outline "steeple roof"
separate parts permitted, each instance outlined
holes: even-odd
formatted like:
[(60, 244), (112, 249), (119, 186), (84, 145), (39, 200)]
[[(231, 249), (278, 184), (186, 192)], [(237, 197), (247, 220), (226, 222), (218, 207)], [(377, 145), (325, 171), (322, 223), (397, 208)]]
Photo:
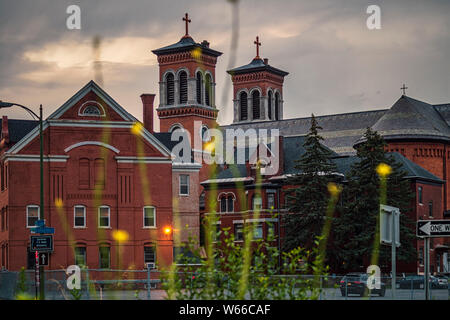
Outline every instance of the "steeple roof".
[(177, 43), (157, 49), (151, 51), (158, 56), (168, 54), (182, 52), (190, 51), (197, 48), (201, 49), (201, 52), (208, 55), (216, 57), (223, 55), (221, 52), (209, 48), (209, 43), (205, 42), (200, 43), (196, 43), (191, 36), (183, 36)]
[(273, 67), (268, 64), (265, 64), (263, 60), (262, 59), (254, 58), (249, 64), (226, 71), (231, 75), (241, 74), (253, 72), (263, 71), (267, 71), (284, 77), (288, 75), (289, 73)]

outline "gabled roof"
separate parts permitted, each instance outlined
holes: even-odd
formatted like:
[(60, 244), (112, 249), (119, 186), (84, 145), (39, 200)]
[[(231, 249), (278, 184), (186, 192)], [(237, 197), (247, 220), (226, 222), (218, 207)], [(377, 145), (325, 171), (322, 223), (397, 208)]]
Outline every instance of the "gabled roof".
[(184, 37), (180, 39), (180, 41), (174, 44), (157, 49), (151, 51), (158, 56), (173, 53), (190, 51), (197, 48), (201, 49), (201, 52), (211, 56), (217, 57), (223, 54), (218, 51), (212, 49), (204, 43), (196, 43), (189, 35), (188, 37)]
[(60, 107), (49, 116), (46, 120), (54, 120), (58, 119), (68, 110), (80, 100), (84, 96), (91, 91), (101, 98), (110, 107), (122, 117), (124, 121), (130, 121), (137, 122), (138, 120), (133, 116), (129, 113), (121, 106), (107, 93), (97, 84), (92, 80), (91, 80)]
[[(51, 125), (78, 125), (91, 126), (98, 125), (107, 127), (120, 126), (131, 129), (134, 124), (139, 121), (121, 106), (108, 94), (93, 81), (91, 80), (81, 89), (54, 112), (45, 120), (43, 122), (43, 132)], [(99, 97), (118, 114), (123, 118), (123, 121), (103, 121), (67, 120), (59, 120), (59, 117), (72, 107), (90, 91), (92, 91)], [(22, 120), (8, 120), (8, 126), (11, 134), (21, 136), (20, 140), (6, 152), (14, 155), (16, 154), (35, 138), (39, 136), (39, 126), (31, 125), (25, 127), (17, 133), (13, 133), (11, 130), (12, 128), (9, 124), (10, 121), (24, 121)], [(172, 154), (163, 143), (147, 130), (143, 126), (139, 133), (145, 140), (165, 156), (169, 156)]]
[(265, 71), (276, 74), (283, 77), (288, 75), (289, 73), (265, 64), (263, 60), (255, 58), (249, 64), (229, 70), (226, 72), (232, 75), (242, 74), (246, 73), (262, 71)]
[[(424, 102), (403, 95), (371, 128), (376, 131), (387, 140), (398, 139), (407, 139), (411, 138), (441, 140), (450, 141), (450, 130), (448, 124), (434, 106)], [(363, 142), (362, 137), (357, 143)]]

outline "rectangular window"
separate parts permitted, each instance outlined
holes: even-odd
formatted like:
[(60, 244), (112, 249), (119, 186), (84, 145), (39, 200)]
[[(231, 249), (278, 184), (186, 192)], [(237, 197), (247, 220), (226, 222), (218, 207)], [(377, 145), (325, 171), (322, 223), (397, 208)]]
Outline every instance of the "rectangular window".
[(27, 206), (27, 228), (31, 228), (35, 227), (35, 224), (36, 222), (39, 218), (39, 206), (34, 205), (31, 205)]
[(217, 224), (213, 224), (211, 229), (212, 235), (212, 240), (213, 242), (217, 242), (220, 236), (220, 230), (221, 232), (220, 223), (215, 223)]
[(74, 228), (85, 228), (86, 226), (86, 208), (83, 206), (75, 206), (74, 209)]
[(273, 210), (275, 207), (275, 194), (273, 193), (268, 193), (267, 196), (267, 207), (269, 210)]
[(429, 217), (433, 217), (433, 201), (429, 201), (428, 205), (429, 213)]
[(227, 207), (228, 205), (227, 210), (229, 212), (234, 212), (234, 200), (232, 196), (228, 196), (227, 203), (228, 201)]
[(86, 247), (76, 247), (75, 250), (75, 264), (79, 266), (85, 266), (87, 265), (86, 256)]
[(253, 197), (253, 201), (252, 206), (253, 210), (261, 210), (262, 208), (262, 198), (258, 195), (254, 195)]
[(145, 246), (147, 247), (144, 247), (144, 260), (145, 264), (150, 263), (156, 263), (155, 255), (155, 251), (154, 247), (149, 246)]
[(110, 208), (105, 206), (103, 206), (98, 209), (99, 215), (99, 227), (102, 228), (109, 228), (110, 226)]
[(182, 195), (189, 195), (189, 175), (180, 175), (179, 186), (179, 194)]
[(276, 226), (274, 222), (268, 222), (267, 224), (266, 222), (267, 230), (267, 238), (271, 240), (275, 240), (276, 232)]
[(103, 247), (99, 247), (99, 268), (102, 269), (110, 269), (110, 247), (104, 246)]
[(235, 223), (234, 226), (234, 233), (235, 241), (243, 241), (244, 239), (244, 227), (243, 223)]
[(156, 216), (155, 207), (147, 206), (143, 209), (143, 215), (144, 223), (143, 221), (144, 228), (152, 228), (156, 227)]
[(421, 204), (423, 203), (423, 189), (420, 185), (418, 188), (418, 203)]
[(253, 239), (256, 240), (263, 239), (263, 224), (261, 223), (255, 223), (253, 227)]

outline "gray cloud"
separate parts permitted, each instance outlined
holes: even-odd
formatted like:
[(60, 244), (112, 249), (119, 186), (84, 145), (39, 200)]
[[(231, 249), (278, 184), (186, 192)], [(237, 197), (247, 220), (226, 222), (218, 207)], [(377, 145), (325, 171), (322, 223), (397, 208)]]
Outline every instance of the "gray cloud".
[[(286, 0), (282, 1), (242, 0), (239, 5), (240, 28), (236, 66), (248, 63), (255, 55), (253, 40), (259, 34), (263, 44), (261, 50), (263, 57), (268, 57), (271, 65), (290, 72), (285, 81), (285, 117), (309, 116), (313, 112), (318, 115), (385, 108), (393, 104), (401, 93), (399, 88), (405, 82), (409, 88), (407, 95), (433, 103), (449, 102), (450, 82), (450, 42), (449, 38), (450, 24), (447, 16), (450, 6), (449, 1), (372, 1), (332, 0), (310, 1)], [(104, 41), (104, 55), (118, 38), (131, 45), (127, 48), (134, 60), (134, 51), (141, 50), (139, 57), (153, 59), (151, 49), (178, 41), (185, 30), (181, 18), (185, 11), (192, 16), (191, 33), (197, 42), (208, 38), (212, 47), (224, 53), (217, 65), (217, 97), (229, 97), (224, 105), (217, 105), (222, 111), (219, 117), (220, 123), (229, 123), (232, 117), (231, 110), (232, 91), (230, 84), (227, 92), (223, 93), (226, 83), (231, 81), (226, 72), (230, 51), (232, 13), (230, 4), (226, 0), (158, 1), (137, 0), (133, 1), (104, 0), (96, 1), (58, 1), (42, 0), (20, 1), (0, 1), (0, 99), (13, 100), (34, 106), (42, 102), (48, 115), (94, 76), (92, 70), (78, 66), (58, 67), (55, 61), (30, 61), (24, 54), (44, 52), (44, 48), (58, 46), (83, 47), (88, 52), (91, 38), (99, 34)], [(121, 60), (106, 62), (104, 66), (105, 89), (120, 103), (138, 118), (142, 117), (139, 95), (143, 92), (158, 92), (158, 68), (150, 63), (135, 64)], [(79, 4), (82, 11), (82, 29), (77, 31), (66, 30), (66, 9), (69, 4)], [(366, 9), (369, 4), (379, 4), (382, 11), (382, 30), (370, 31), (366, 28)], [(9, 111), (12, 116), (27, 117), (21, 113)]]

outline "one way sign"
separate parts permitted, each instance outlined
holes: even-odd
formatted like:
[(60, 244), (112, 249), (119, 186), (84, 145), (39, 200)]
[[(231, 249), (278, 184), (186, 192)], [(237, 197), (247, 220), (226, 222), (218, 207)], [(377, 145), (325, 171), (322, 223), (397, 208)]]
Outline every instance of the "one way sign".
[(450, 237), (450, 220), (422, 220), (417, 222), (417, 237)]
[(47, 252), (40, 252), (38, 253), (39, 257), (39, 265), (44, 266), (48, 266), (49, 264), (49, 253)]

